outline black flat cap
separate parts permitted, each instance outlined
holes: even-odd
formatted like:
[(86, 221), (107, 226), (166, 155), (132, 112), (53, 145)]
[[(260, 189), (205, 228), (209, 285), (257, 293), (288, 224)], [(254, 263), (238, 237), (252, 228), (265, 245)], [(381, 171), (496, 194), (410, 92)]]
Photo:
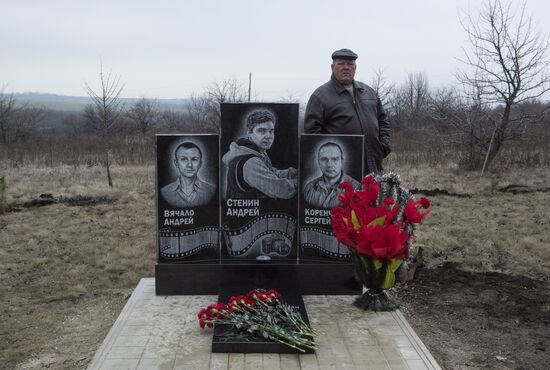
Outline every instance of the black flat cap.
[(336, 59), (343, 59), (354, 60), (358, 58), (358, 55), (352, 51), (348, 49), (341, 49), (334, 52), (333, 52), (332, 56), (331, 56), (333, 60)]

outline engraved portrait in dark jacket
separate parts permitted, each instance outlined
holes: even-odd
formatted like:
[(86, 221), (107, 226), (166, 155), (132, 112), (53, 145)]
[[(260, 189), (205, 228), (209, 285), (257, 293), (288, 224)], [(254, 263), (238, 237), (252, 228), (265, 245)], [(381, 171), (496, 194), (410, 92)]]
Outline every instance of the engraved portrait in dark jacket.
[(253, 198), (290, 199), (296, 195), (297, 187), (297, 170), (292, 167), (285, 169), (278, 169), (273, 166), (267, 152), (273, 144), (275, 136), (274, 131), (276, 123), (276, 116), (268, 109), (257, 109), (249, 114), (246, 120), (247, 137), (238, 139), (230, 144), (229, 150), (223, 157), (222, 161), (227, 168), (226, 191), (226, 199)]

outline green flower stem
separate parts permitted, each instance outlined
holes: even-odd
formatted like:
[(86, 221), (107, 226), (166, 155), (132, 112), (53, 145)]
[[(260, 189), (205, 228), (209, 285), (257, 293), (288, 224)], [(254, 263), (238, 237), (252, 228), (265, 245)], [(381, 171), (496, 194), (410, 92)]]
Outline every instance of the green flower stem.
[(316, 331), (308, 325), (302, 320), (301, 316), (295, 313), (289, 305), (283, 304), (282, 309), (283, 311), (299, 330), (300, 333), (306, 335), (313, 337), (319, 335)]
[(313, 338), (319, 334), (305, 323), (297, 312), (288, 304), (280, 303), (276, 305), (271, 305), (264, 302), (258, 301), (255, 308), (249, 311), (240, 307), (236, 307), (234, 312), (230, 311), (225, 312), (223, 318), (216, 318), (211, 320), (205, 321), (206, 323), (231, 325), (242, 330), (249, 330), (254, 328), (250, 333), (264, 333), (271, 339), (303, 352), (305, 352), (304, 348), (316, 349)]

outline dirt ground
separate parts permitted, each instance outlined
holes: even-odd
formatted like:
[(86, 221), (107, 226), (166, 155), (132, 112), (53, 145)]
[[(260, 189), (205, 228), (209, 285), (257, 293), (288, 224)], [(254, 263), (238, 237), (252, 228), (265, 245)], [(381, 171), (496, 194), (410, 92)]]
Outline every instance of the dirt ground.
[[(113, 167), (114, 189), (108, 188), (101, 167), (66, 167), (50, 168), (27, 167), (0, 169), (6, 180), (11, 211), (0, 215), (0, 314), (0, 369), (28, 369), (47, 368), (80, 369), (86, 367), (140, 278), (152, 276), (155, 260), (154, 169), (150, 167)], [(550, 210), (550, 170), (546, 168), (489, 175), (481, 180), (477, 174), (462, 174), (452, 168), (398, 168), (406, 185), (420, 191), (446, 190), (446, 194), (436, 191), (430, 197), (434, 209), (418, 233), (418, 244), (424, 248), (426, 267), (419, 270), (415, 281), (396, 287), (395, 292), (409, 321), (440, 364), (446, 369), (475, 368), (545, 369), (550, 361), (550, 234), (547, 216)]]
[(419, 336), (442, 367), (448, 369), (476, 368), (481, 369), (547, 369), (550, 362), (550, 284), (525, 277), (494, 272), (482, 273), (467, 272), (459, 269), (453, 264), (447, 263), (438, 268), (420, 270), (413, 282), (396, 287), (396, 293), (402, 305), (402, 309)]

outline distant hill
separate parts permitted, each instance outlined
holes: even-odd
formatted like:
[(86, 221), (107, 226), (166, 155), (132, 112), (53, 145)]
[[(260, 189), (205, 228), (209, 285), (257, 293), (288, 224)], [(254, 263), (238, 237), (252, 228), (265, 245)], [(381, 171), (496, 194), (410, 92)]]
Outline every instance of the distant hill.
[[(41, 105), (53, 110), (72, 112), (78, 112), (83, 110), (85, 106), (91, 102), (90, 97), (80, 96), (69, 96), (45, 93), (13, 93), (14, 97), (20, 102), (27, 102), (31, 104)], [(165, 109), (182, 110), (187, 106), (187, 99), (157, 99), (160, 108)], [(134, 104), (139, 98), (121, 98), (126, 107)]]

